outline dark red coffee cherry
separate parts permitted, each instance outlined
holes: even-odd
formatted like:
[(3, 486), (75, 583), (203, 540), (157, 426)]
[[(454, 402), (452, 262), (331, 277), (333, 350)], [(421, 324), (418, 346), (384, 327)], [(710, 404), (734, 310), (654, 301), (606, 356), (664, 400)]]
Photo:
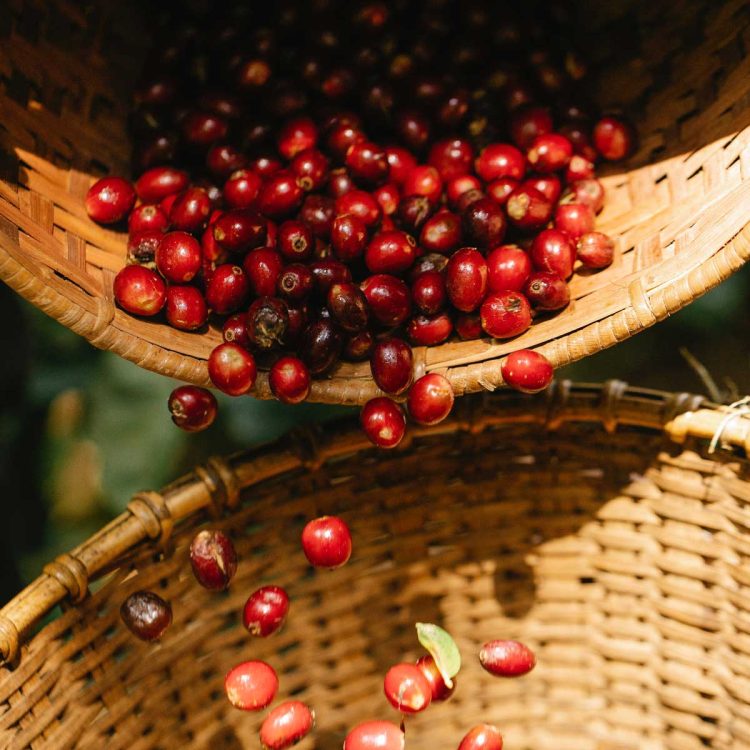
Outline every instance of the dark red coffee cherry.
[(175, 425), (188, 432), (197, 432), (208, 428), (215, 420), (218, 408), (216, 399), (212, 393), (206, 389), (190, 385), (184, 385), (173, 390), (168, 401), (168, 407)]
[(130, 595), (122, 604), (120, 610), (121, 618), (130, 631), (140, 639), (146, 641), (152, 641), (157, 640), (161, 637), (172, 622), (172, 611), (169, 603), (153, 592), (147, 591), (137, 591)]
[(218, 314), (226, 314), (236, 311), (246, 303), (249, 296), (249, 283), (246, 275), (241, 267), (231, 264), (222, 264), (217, 267), (206, 284), (206, 300), (209, 307)]
[(387, 274), (376, 274), (369, 277), (362, 282), (361, 287), (367, 301), (370, 312), (375, 320), (384, 327), (389, 328), (395, 327), (403, 323), (409, 316), (411, 312), (411, 299), (409, 289), (403, 280)]
[(450, 257), (446, 271), (445, 282), (448, 296), (454, 307), (465, 312), (470, 312), (478, 308), (486, 294), (488, 282), (488, 268), (485, 259), (476, 248), (462, 248)]
[(265, 296), (257, 299), (252, 303), (247, 313), (246, 322), (247, 333), (251, 343), (261, 350), (268, 350), (280, 347), (284, 342), (289, 324), (288, 311), (286, 304), (279, 298)]
[(245, 603), (243, 611), (243, 625), (252, 635), (260, 637), (267, 637), (277, 632), (283, 625), (289, 610), (289, 597), (285, 590), (278, 586), (269, 585), (261, 587), (252, 593)]
[(371, 371), (376, 384), (385, 392), (391, 395), (398, 395), (407, 390), (412, 380), (413, 358), (411, 346), (400, 338), (390, 338), (377, 343), (374, 348), (370, 359)]
[(231, 539), (224, 533), (218, 530), (201, 530), (192, 540), (189, 552), (191, 567), (196, 580), (205, 588), (211, 590), (223, 590), (228, 587), (237, 570), (237, 555)]
[(190, 286), (172, 286), (167, 289), (166, 315), (168, 323), (179, 330), (193, 331), (201, 328), (207, 321), (208, 311), (205, 299), (202, 294), (197, 288)]
[(135, 202), (136, 192), (132, 184), (123, 178), (119, 177), (105, 177), (94, 183), (86, 194), (85, 205), (88, 216), (95, 221), (101, 224), (111, 224), (119, 222), (126, 217), (131, 210)]
[(402, 408), (388, 397), (377, 397), (367, 402), (360, 413), (360, 423), (365, 434), (372, 443), (380, 448), (389, 449), (395, 448), (403, 439), (406, 429), (406, 420)]

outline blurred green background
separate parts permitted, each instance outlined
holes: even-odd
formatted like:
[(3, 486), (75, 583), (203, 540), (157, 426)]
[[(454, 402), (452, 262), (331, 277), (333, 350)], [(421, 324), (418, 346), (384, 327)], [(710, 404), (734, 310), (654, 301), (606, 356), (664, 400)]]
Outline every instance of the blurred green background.
[[(176, 382), (143, 370), (109, 353), (98, 351), (0, 285), (0, 304), (5, 322), (6, 355), (0, 363), (0, 495), (3, 513), (3, 543), (0, 549), (0, 600), (4, 602), (37, 575), (45, 561), (80, 542), (124, 508), (134, 491), (162, 486), (207, 456), (238, 450), (278, 436), (296, 423), (328, 420), (349, 410), (309, 404), (293, 407), (245, 398), (222, 398), (219, 418), (207, 432), (189, 436), (173, 426), (166, 408), (167, 397)], [(750, 392), (747, 321), (750, 310), (750, 269), (744, 269), (723, 285), (673, 317), (618, 346), (559, 371), (558, 376), (591, 383), (617, 377), (638, 386), (699, 392), (728, 401)], [(710, 372), (721, 393), (707, 393), (707, 386), (685, 359), (684, 349)]]

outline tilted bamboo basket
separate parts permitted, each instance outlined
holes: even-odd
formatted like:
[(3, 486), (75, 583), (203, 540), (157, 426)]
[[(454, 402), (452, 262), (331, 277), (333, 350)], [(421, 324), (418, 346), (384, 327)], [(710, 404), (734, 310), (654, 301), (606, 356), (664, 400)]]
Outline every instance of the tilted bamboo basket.
[[(377, 452), (350, 421), (323, 432), (293, 433), (274, 444), (225, 459), (213, 459), (163, 490), (138, 494), (119, 517), (82, 545), (47, 565), (42, 575), (0, 612), (0, 743), (6, 749), (258, 748), (259, 715), (233, 710), (223, 694), (223, 675), (237, 661), (267, 659), (280, 673), (279, 700), (293, 695), (313, 705), (318, 729), (299, 748), (340, 749), (347, 728), (369, 718), (399, 719), (382, 694), (382, 676), (390, 665), (419, 656), (414, 622), (438, 622), (455, 636), (465, 660), (453, 699), (407, 721), (407, 748), (455, 748), (469, 725), (486, 720), (502, 727), (508, 750), (741, 750), (750, 748), (750, 484), (747, 477), (750, 421), (743, 410), (712, 406), (696, 396), (632, 389), (617, 381), (601, 386), (573, 386), (564, 380), (536, 398), (506, 392), (467, 397), (441, 427), (411, 432), (407, 444), (392, 453)], [(186, 550), (198, 527), (227, 529), (241, 555), (238, 573), (227, 594), (205, 592), (192, 577)], [(311, 571), (298, 542), (303, 523), (322, 513), (340, 513), (352, 527), (355, 549), (350, 563), (336, 571)], [(171, 601), (175, 621), (159, 644), (146, 645), (132, 637), (119, 620), (119, 606), (130, 591), (152, 589)], [(252, 589), (269, 582), (284, 585), (293, 601), (284, 630), (269, 639), (254, 639), (240, 626), (241, 607)], [(519, 681), (491, 678), (477, 664), (480, 643), (498, 637), (522, 639), (538, 652), (538, 669)]]
[[(525, 335), (511, 341), (456, 342), (416, 352), (419, 370), (444, 372), (458, 394), (501, 386), (500, 361), (509, 351), (530, 346), (542, 352), (558, 367), (619, 342), (671, 314), (722, 281), (748, 259), (750, 248), (750, 10), (744, 0), (710, 1), (626, 0), (614, 4), (587, 1), (578, 4), (599, 78), (597, 99), (602, 106), (623, 105), (637, 121), (641, 146), (634, 159), (605, 177), (608, 199), (599, 227), (617, 238), (618, 262), (603, 272), (573, 279), (573, 304), (559, 315), (534, 325)], [(82, 11), (75, 3), (10, 0), (0, 25), (0, 277), (34, 304), (99, 347), (109, 349), (142, 366), (185, 381), (207, 385), (206, 357), (221, 335), (215, 328), (200, 334), (182, 333), (159, 323), (136, 319), (115, 308), (111, 280), (125, 261), (125, 237), (86, 219), (82, 198), (96, 173), (127, 171), (128, 145), (124, 128), (134, 74), (147, 42), (148, 22), (126, 4), (96, 3)], [(367, 365), (343, 364), (328, 378), (314, 384), (311, 400), (338, 403), (362, 403), (377, 393)], [(266, 376), (260, 376), (255, 395), (270, 397)]]

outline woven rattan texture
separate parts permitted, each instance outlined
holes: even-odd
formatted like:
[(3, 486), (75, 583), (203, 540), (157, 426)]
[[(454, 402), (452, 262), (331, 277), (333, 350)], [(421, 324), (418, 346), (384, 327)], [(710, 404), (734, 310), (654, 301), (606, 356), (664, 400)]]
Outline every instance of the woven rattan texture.
[[(571, 288), (573, 303), (561, 315), (538, 321), (524, 336), (509, 342), (455, 342), (416, 353), (420, 369), (444, 371), (458, 394), (501, 386), (500, 359), (515, 348), (537, 347), (558, 367), (619, 342), (673, 313), (726, 278), (750, 257), (750, 53), (750, 10), (743, 0), (680, 2), (679, 14), (668, 0), (584, 4), (583, 17), (591, 24), (592, 51), (601, 48), (601, 102), (626, 104), (638, 122), (642, 145), (628, 168), (615, 170), (605, 180), (609, 197), (600, 228), (617, 237), (618, 260), (602, 273), (575, 276)], [(99, 3), (99, 12), (82, 13), (73, 3), (12, 0), (0, 29), (0, 277), (34, 304), (99, 347), (109, 349), (142, 366), (186, 381), (207, 384), (206, 357), (220, 336), (215, 329), (196, 335), (128, 316), (113, 306), (111, 280), (125, 261), (125, 236), (91, 223), (81, 202), (98, 164), (122, 172), (128, 153), (123, 127), (133, 73), (146, 38), (133, 13), (126, 20), (112, 18), (114, 4)], [(377, 393), (366, 365), (342, 365), (327, 379), (314, 384), (311, 400), (359, 404)], [(261, 398), (270, 396), (266, 375), (262, 373), (255, 391)], [(110, 39), (113, 28), (121, 32), (122, 40)]]
[[(745, 477), (747, 462), (726, 449), (709, 456), (705, 438), (721, 426), (724, 447), (748, 445), (750, 420), (710, 408), (677, 415), (700, 406), (700, 398), (629, 390), (616, 381), (602, 388), (561, 385), (536, 400), (505, 394), (468, 398), (444, 429), (417, 435), (408, 447), (386, 455), (366, 448), (348, 423), (326, 433), (299, 433), (253, 453), (212, 462), (159, 493), (139, 494), (126, 513), (88, 542), (46, 568), (43, 576), (0, 612), (3, 636), (44, 614), (67, 590), (74, 597), (105, 570), (92, 595), (69, 605), (23, 646), (13, 665), (0, 670), (0, 748), (255, 748), (259, 717), (230, 709), (222, 690), (223, 673), (240, 659), (265, 658), (280, 671), (280, 698), (293, 695), (314, 705), (319, 725), (302, 750), (340, 748), (346, 727), (368, 718), (397, 718), (382, 696), (382, 674), (394, 662), (418, 657), (414, 621), (439, 621), (458, 639), (465, 663), (454, 698), (407, 722), (409, 748), (454, 747), (468, 726), (477, 721), (497, 722), (513, 750), (737, 750), (750, 748), (750, 580), (747, 572), (750, 486)], [(207, 525), (231, 531), (242, 559), (228, 594), (207, 593), (192, 579), (185, 549), (197, 527)], [(350, 564), (337, 571), (311, 572), (299, 548), (299, 532), (308, 518), (328, 511), (342, 514), (352, 526), (356, 549)], [(117, 612), (126, 594), (140, 588), (154, 589), (171, 600), (175, 622), (159, 645), (142, 645), (123, 628)], [(284, 631), (266, 640), (251, 638), (240, 625), (241, 604), (256, 586), (272, 582), (287, 587), (293, 602)], [(498, 680), (483, 673), (475, 657), (480, 643), (494, 637), (518, 637), (537, 649), (539, 668), (522, 680)]]

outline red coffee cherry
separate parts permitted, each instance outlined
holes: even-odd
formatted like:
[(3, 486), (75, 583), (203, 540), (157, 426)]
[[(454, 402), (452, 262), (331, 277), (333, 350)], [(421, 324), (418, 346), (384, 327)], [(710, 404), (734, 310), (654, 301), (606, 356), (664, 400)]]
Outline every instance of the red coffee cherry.
[(476, 159), (475, 168), (478, 175), (485, 183), (503, 177), (511, 177), (518, 180), (523, 179), (526, 168), (526, 161), (522, 153), (511, 144), (494, 143), (485, 147)]
[(277, 692), (279, 683), (275, 670), (269, 665), (262, 661), (246, 661), (236, 666), (228, 672), (225, 678), (225, 692), (230, 703), (236, 708), (247, 711), (256, 711), (264, 709), (272, 702)]
[(484, 669), (495, 676), (514, 677), (524, 675), (531, 671), (536, 665), (536, 658), (533, 651), (527, 645), (511, 640), (494, 640), (484, 644), (479, 655), (480, 663)]
[(448, 299), (444, 276), (440, 273), (436, 271), (429, 271), (419, 275), (412, 284), (412, 299), (415, 306), (419, 311), (427, 315), (432, 315), (441, 311), (445, 306)]
[(252, 635), (260, 637), (267, 637), (277, 632), (283, 625), (289, 610), (289, 596), (283, 588), (276, 586), (263, 586), (252, 593), (246, 602), (243, 611), (243, 625)]
[(312, 119), (308, 117), (297, 117), (286, 122), (282, 127), (278, 135), (277, 144), (279, 152), (286, 160), (290, 160), (301, 152), (315, 147), (318, 137), (317, 127)]
[(376, 397), (365, 404), (361, 412), (360, 421), (363, 430), (370, 441), (375, 445), (381, 448), (388, 449), (394, 448), (400, 443), (404, 436), (406, 428), (406, 421), (403, 411), (400, 406), (390, 399), (385, 397)]
[(158, 166), (147, 170), (139, 177), (135, 184), (135, 189), (140, 200), (144, 203), (149, 204), (158, 203), (168, 196), (177, 194), (186, 189), (189, 183), (189, 177), (186, 172), (169, 166)]
[(385, 675), (384, 684), (384, 694), (393, 707), (403, 713), (413, 714), (425, 710), (430, 704), (432, 697), (432, 690), (430, 684), (418, 666), (406, 663), (402, 663), (391, 667)]
[(201, 328), (207, 321), (208, 309), (204, 297), (197, 288), (190, 286), (172, 286), (167, 289), (166, 314), (167, 321), (170, 325), (180, 330), (192, 331)]
[(239, 169), (232, 173), (224, 184), (223, 191), (224, 200), (228, 208), (233, 209), (253, 208), (256, 204), (258, 196), (262, 183), (261, 177), (253, 171), (249, 169)]
[(367, 244), (367, 226), (361, 219), (354, 215), (337, 216), (331, 228), (331, 246), (338, 259), (345, 262), (350, 262), (362, 256)]
[(556, 229), (567, 234), (571, 241), (575, 243), (581, 235), (594, 231), (595, 220), (593, 210), (586, 205), (581, 203), (560, 203), (557, 208), (554, 217), (554, 225)]
[(570, 290), (567, 283), (555, 273), (535, 272), (529, 278), (522, 290), (530, 303), (536, 310), (557, 310), (566, 306), (570, 300)]
[(614, 242), (612, 238), (607, 235), (600, 232), (590, 232), (580, 236), (577, 241), (576, 246), (576, 251), (577, 257), (584, 267), (598, 269), (609, 266), (612, 262), (614, 258)]
[(196, 239), (186, 232), (176, 231), (164, 234), (156, 251), (155, 258), (157, 269), (167, 280), (177, 284), (184, 283), (193, 279), (200, 269), (202, 257), (200, 245)]
[(398, 395), (404, 392), (410, 385), (412, 378), (413, 357), (411, 348), (404, 340), (397, 338), (391, 338), (378, 342), (374, 347), (370, 361), (372, 375), (377, 385), (385, 392), (391, 395)]
[(563, 197), (563, 201), (580, 204), (588, 206), (595, 214), (602, 210), (604, 204), (605, 192), (603, 185), (599, 180), (594, 178), (577, 180), (569, 184)]
[(464, 737), (459, 745), (458, 750), (503, 750), (503, 738), (498, 729), (494, 725), (484, 724), (479, 724), (472, 728)]
[(520, 291), (531, 274), (532, 268), (531, 260), (528, 254), (516, 245), (503, 245), (492, 250), (487, 256), (488, 280), (488, 288), (490, 292), (511, 291)]
[(548, 359), (541, 354), (532, 350), (519, 350), (508, 355), (501, 365), (501, 373), (506, 383), (511, 387), (525, 393), (536, 393), (546, 388), (551, 382), (554, 372), (551, 364)]
[(313, 730), (315, 718), (313, 711), (304, 703), (292, 700), (284, 702), (274, 708), (265, 718), (260, 730), (260, 735), (261, 746), (266, 750), (285, 750), (296, 744)]
[(635, 144), (635, 134), (631, 126), (620, 118), (612, 116), (604, 116), (596, 123), (593, 130), (593, 140), (595, 148), (607, 160), (616, 161), (626, 158), (633, 152)]
[(93, 184), (86, 193), (85, 205), (88, 216), (95, 221), (101, 224), (111, 224), (119, 222), (127, 216), (135, 204), (136, 192), (130, 182), (120, 177), (104, 177)]
[(538, 190), (524, 182), (510, 194), (506, 206), (506, 210), (510, 221), (516, 226), (525, 230), (536, 230), (546, 225), (551, 220), (553, 209), (553, 203)]
[(562, 279), (567, 279), (572, 275), (575, 261), (575, 248), (567, 234), (557, 229), (547, 229), (538, 234), (533, 240), (530, 250), (530, 256), (534, 265), (538, 270), (556, 274)]
[(197, 187), (189, 187), (174, 198), (169, 211), (169, 220), (175, 230), (192, 233), (199, 232), (206, 226), (212, 209), (211, 199), (205, 189)]
[(169, 225), (169, 220), (167, 216), (158, 205), (150, 204), (143, 204), (133, 209), (128, 218), (128, 232), (130, 236), (147, 231), (154, 231), (161, 232), (165, 231)]
[(488, 266), (482, 254), (476, 248), (462, 248), (452, 255), (448, 262), (445, 279), (446, 290), (449, 298), (454, 307), (464, 312), (470, 312), (479, 307), (487, 292), (488, 278)]
[(416, 381), (409, 391), (407, 402), (409, 414), (414, 421), (424, 425), (434, 425), (444, 420), (450, 413), (453, 406), (454, 398), (452, 387), (445, 377), (437, 373), (429, 373)]
[(405, 736), (403, 731), (395, 724), (385, 721), (369, 721), (360, 724), (348, 733), (344, 742), (343, 750), (405, 750)]
[(547, 133), (536, 136), (527, 154), (527, 159), (534, 170), (543, 173), (558, 171), (566, 167), (573, 154), (572, 144), (566, 137), (557, 133)]
[(412, 344), (419, 346), (434, 346), (444, 342), (449, 338), (453, 330), (453, 323), (451, 317), (445, 311), (434, 315), (418, 315), (413, 317), (407, 324), (407, 335)]
[(276, 361), (272, 366), (269, 372), (269, 385), (275, 397), (284, 403), (295, 404), (304, 401), (309, 395), (311, 382), (310, 373), (306, 365), (298, 358), (291, 356), (285, 356)]
[(439, 200), (442, 193), (443, 183), (438, 170), (431, 166), (427, 165), (418, 165), (411, 170), (404, 181), (402, 187), (402, 195), (407, 196), (418, 195), (423, 196), (429, 199), (431, 203), (436, 204)]
[(213, 224), (213, 237), (222, 249), (235, 253), (245, 252), (251, 249), (263, 246), (267, 237), (267, 222), (259, 213), (249, 209), (234, 209), (223, 213)]
[(209, 307), (215, 312), (222, 315), (235, 311), (244, 305), (247, 301), (250, 289), (248, 279), (243, 269), (236, 265), (230, 264), (222, 264), (217, 267), (208, 280), (206, 287), (206, 300)]
[(346, 523), (341, 518), (334, 516), (323, 516), (309, 522), (302, 531), (302, 546), (306, 557), (313, 566), (331, 569), (339, 568), (348, 561), (352, 552), (352, 539), (350, 531)]
[(119, 306), (133, 315), (148, 316), (156, 315), (165, 306), (167, 293), (166, 286), (162, 278), (155, 272), (142, 266), (134, 265), (128, 265), (119, 271), (114, 280), (114, 296)]
[(217, 530), (203, 530), (194, 537), (190, 549), (190, 561), (193, 572), (198, 582), (204, 587), (210, 590), (223, 590), (227, 588), (237, 569), (237, 555), (233, 544), (230, 538), (222, 532)]
[(238, 396), (248, 392), (254, 385), (257, 372), (254, 356), (237, 343), (223, 343), (216, 347), (211, 353), (208, 360), (208, 373), (213, 384), (220, 390), (232, 396)]
[(311, 258), (315, 247), (315, 240), (312, 230), (303, 222), (295, 220), (288, 220), (279, 225), (278, 232), (277, 247), (282, 257), (289, 261), (296, 262)]
[(512, 291), (490, 294), (483, 303), (480, 310), (481, 321), (483, 330), (491, 337), (500, 339), (509, 338), (519, 335), (528, 329), (531, 323), (531, 307), (522, 293)]
[(365, 262), (369, 271), (373, 273), (379, 273), (398, 274), (410, 268), (416, 258), (417, 252), (416, 244), (412, 237), (401, 231), (383, 231), (375, 235), (367, 246), (365, 253)]
[(218, 408), (216, 399), (210, 391), (196, 386), (184, 385), (173, 390), (168, 401), (168, 407), (175, 425), (188, 432), (197, 432), (208, 428), (215, 420)]
[(463, 233), (468, 242), (484, 248), (493, 247), (501, 243), (505, 235), (507, 224), (504, 211), (492, 198), (484, 197), (474, 201), (463, 211), (462, 224)]
[(411, 299), (408, 287), (402, 280), (387, 274), (376, 274), (369, 277), (362, 282), (361, 287), (367, 301), (370, 312), (375, 320), (381, 325), (387, 328), (395, 327), (403, 323), (411, 313)]
[(446, 700), (451, 697), (455, 690), (456, 684), (455, 677), (453, 680), (453, 686), (448, 688), (442, 675), (438, 668), (434, 658), (428, 654), (417, 660), (416, 665), (421, 671), (430, 686), (432, 701), (438, 702)]
[(366, 298), (360, 288), (351, 282), (346, 281), (338, 283), (333, 283), (329, 288), (326, 300), (327, 308), (330, 312), (333, 319), (343, 330), (349, 333), (356, 333), (363, 330), (367, 327), (369, 317)]
[(434, 253), (448, 254), (461, 242), (462, 236), (461, 220), (459, 216), (447, 210), (442, 210), (427, 219), (422, 226), (420, 234), (420, 245), (426, 253)]

